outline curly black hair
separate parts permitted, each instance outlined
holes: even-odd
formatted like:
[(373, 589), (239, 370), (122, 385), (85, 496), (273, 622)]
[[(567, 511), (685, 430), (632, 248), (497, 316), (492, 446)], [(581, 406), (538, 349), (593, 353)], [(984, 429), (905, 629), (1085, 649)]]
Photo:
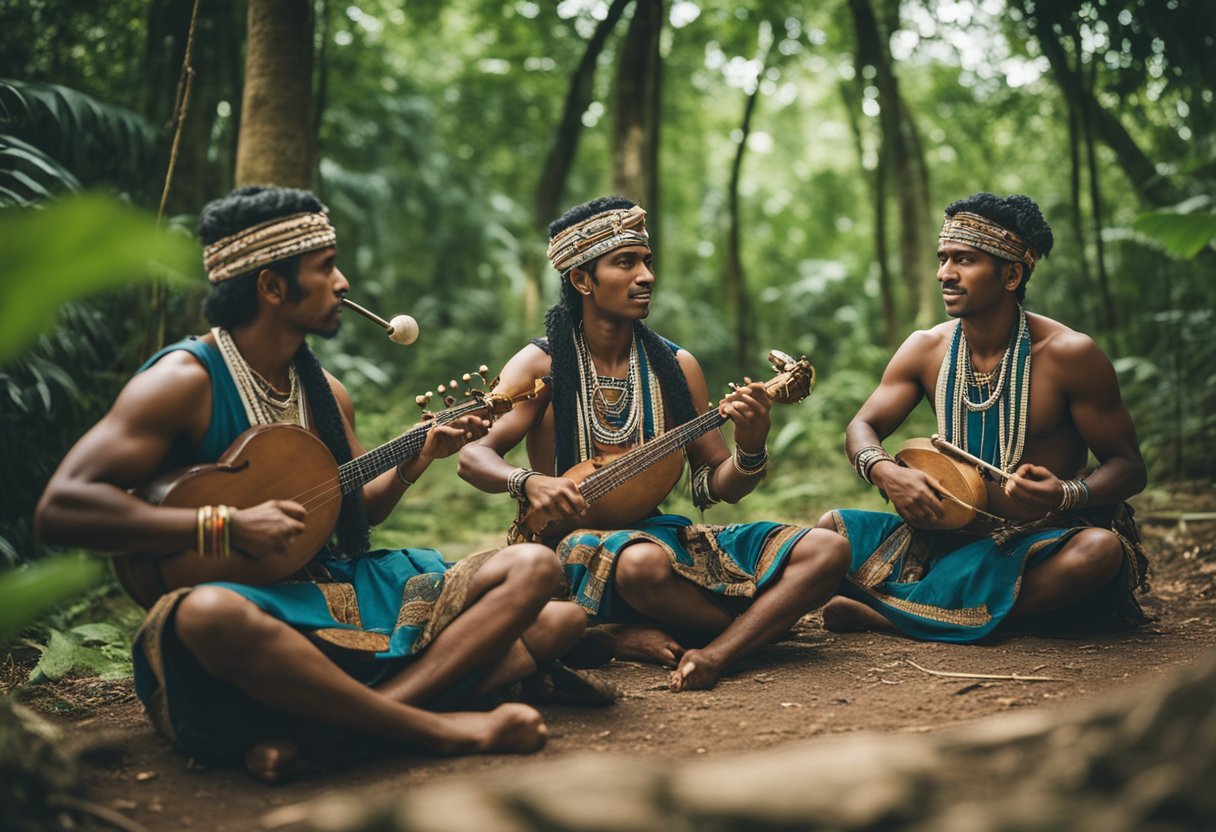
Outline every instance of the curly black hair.
[[(280, 217), (307, 212), (326, 212), (326, 208), (314, 194), (305, 190), (260, 186), (246, 186), (233, 191), (226, 196), (212, 201), (203, 208), (198, 220), (197, 235), (204, 246), (257, 224)], [(229, 329), (251, 321), (256, 314), (256, 275), (263, 267), (276, 272), (287, 278), (287, 295), (291, 300), (299, 297), (298, 274), (299, 254), (235, 277), (214, 286), (204, 305), (204, 314), (212, 325)]]
[[(207, 204), (200, 214), (196, 232), (204, 246), (257, 224), (280, 217), (306, 212), (327, 212), (325, 205), (310, 191), (277, 187), (245, 186)], [(299, 296), (298, 269), (300, 256), (296, 255), (238, 276), (214, 286), (204, 305), (204, 312), (212, 325), (228, 329), (250, 322), (257, 314), (256, 277), (261, 268), (273, 270), (287, 278), (287, 297), (293, 299)], [(320, 437), (339, 464), (349, 461), (352, 455), (337, 402), (317, 358), (305, 342), (293, 358)], [(361, 494), (357, 491), (344, 496), (336, 531), (338, 552), (353, 556), (366, 551), (369, 545), (369, 523)]]
[[(552, 389), (555, 429), (555, 473), (561, 474), (577, 464), (576, 415), (576, 398), (579, 380), (572, 335), (582, 316), (582, 297), (570, 282), (570, 270), (562, 274), (561, 300), (546, 313), (545, 326), (551, 363)], [(634, 321), (634, 327), (654, 371), (658, 377), (671, 424), (682, 424), (697, 417), (686, 379), (669, 343), (640, 321)], [(551, 223), (548, 228), (550, 239), (563, 230), (604, 211), (633, 208), (636, 203), (619, 196), (605, 196), (572, 207)], [(594, 283), (597, 259), (578, 267), (588, 272)]]
[[(1035, 251), (1038, 258), (1044, 258), (1050, 254), (1054, 244), (1053, 234), (1037, 203), (1027, 195), (1017, 194), (1003, 197), (987, 192), (980, 192), (953, 202), (946, 207), (945, 214), (948, 218), (959, 212), (968, 212), (982, 216), (1017, 234), (1029, 243)], [(1034, 271), (1033, 267), (1025, 269), (1024, 278), (1016, 291), (1019, 303), (1024, 300), (1027, 285)], [(1001, 264), (1012, 262), (994, 255)]]

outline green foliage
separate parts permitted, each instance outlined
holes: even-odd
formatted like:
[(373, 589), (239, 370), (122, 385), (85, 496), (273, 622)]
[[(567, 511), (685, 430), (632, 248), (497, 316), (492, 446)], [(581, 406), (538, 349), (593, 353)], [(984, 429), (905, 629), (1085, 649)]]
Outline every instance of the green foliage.
[(1184, 213), (1176, 211), (1155, 211), (1142, 214), (1132, 226), (1133, 230), (1157, 242), (1170, 254), (1181, 259), (1190, 259), (1209, 246), (1216, 237), (1216, 213), (1206, 212)]
[(66, 599), (100, 582), (105, 571), (100, 561), (82, 554), (54, 556), (19, 568), (0, 573), (0, 644), (5, 641), (38, 615)]
[(61, 85), (0, 79), (0, 205), (29, 203), (48, 198), (63, 191), (106, 184), (134, 185), (140, 182), (159, 149), (160, 135), (148, 120), (134, 112)]
[(167, 234), (158, 229), (149, 217), (113, 199), (94, 194), (65, 199), (45, 210), (9, 210), (0, 212), (0, 238), (5, 240), (7, 278), (0, 286), (0, 361), (11, 358), (53, 324), (59, 307), (66, 301), (130, 285), (134, 281), (156, 277), (180, 280), (195, 271), (199, 256), (197, 244), (183, 235)]

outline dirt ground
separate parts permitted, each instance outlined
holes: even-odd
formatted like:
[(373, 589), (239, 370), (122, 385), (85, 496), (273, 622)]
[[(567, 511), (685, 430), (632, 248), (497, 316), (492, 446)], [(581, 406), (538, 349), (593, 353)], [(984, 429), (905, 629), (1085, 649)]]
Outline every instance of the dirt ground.
[[(817, 614), (804, 618), (789, 639), (756, 655), (709, 692), (668, 693), (664, 669), (629, 663), (612, 663), (607, 672), (624, 690), (623, 700), (608, 709), (543, 708), (551, 734), (539, 757), (547, 759), (591, 751), (676, 760), (762, 749), (827, 735), (861, 731), (920, 733), (1016, 709), (1067, 707), (1108, 696), (1114, 690), (1143, 685), (1193, 661), (1216, 646), (1216, 521), (1179, 524), (1175, 517), (1141, 524), (1156, 573), (1143, 605), (1158, 621), (1134, 631), (1062, 637), (1018, 634), (980, 645), (923, 644), (892, 635), (826, 633)], [(65, 727), (72, 742), (87, 752), (81, 762), (91, 801), (149, 830), (246, 830), (299, 828), (300, 805), (327, 792), (376, 797), (439, 778), (525, 764), (524, 758), (495, 756), (448, 759), (402, 756), (306, 776), (276, 787), (263, 787), (237, 770), (202, 770), (174, 752), (150, 727), (129, 683), (85, 679), (25, 690), (21, 699)], [(1047, 676), (1051, 681), (961, 678), (929, 673)]]

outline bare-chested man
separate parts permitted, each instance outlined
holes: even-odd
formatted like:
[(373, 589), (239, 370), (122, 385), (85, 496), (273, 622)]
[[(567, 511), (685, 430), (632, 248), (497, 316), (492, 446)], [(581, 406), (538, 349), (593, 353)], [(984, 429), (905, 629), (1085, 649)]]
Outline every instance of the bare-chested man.
[[(336, 546), (325, 547), (295, 581), (267, 586), (214, 583), (168, 593), (156, 603), (136, 638), (136, 688), (155, 724), (188, 755), (213, 762), (244, 757), (251, 772), (265, 781), (277, 780), (301, 747), (329, 727), (437, 753), (530, 752), (544, 744), (546, 730), (539, 713), (524, 704), (507, 704), (487, 713), (431, 713), (418, 707), (439, 705), (455, 686), (474, 694), (520, 679), (569, 649), (585, 628), (585, 616), (575, 604), (547, 602), (559, 583), (561, 568), (551, 549), (529, 543), (448, 566), (434, 549), (368, 550), (368, 524), (382, 521), (429, 464), (485, 433), (488, 422), (468, 416), (431, 429), (420, 452), (346, 496), (338, 522)], [(214, 329), (165, 349), (128, 383), (107, 415), (73, 447), (51, 480), (37, 510), (37, 525), (43, 540), (107, 551), (162, 552), (200, 548), (211, 557), (276, 558), (303, 529), (307, 509), (297, 501), (273, 500), (249, 507), (154, 507), (127, 492), (176, 467), (215, 461), (249, 424), (286, 422), (301, 425), (319, 436), (340, 463), (365, 452), (355, 435), (354, 409), (345, 388), (319, 365), (304, 338), (336, 334), (348, 282), (336, 262), (336, 238), (322, 204), (309, 192), (278, 188), (243, 188), (204, 207), (199, 225), (212, 292), (204, 307)]]
[[(829, 630), (889, 629), (922, 639), (969, 642), (987, 635), (1007, 618), (1062, 612), (1091, 623), (1144, 620), (1132, 592), (1143, 585), (1146, 564), (1125, 500), (1143, 489), (1146, 475), (1133, 424), (1110, 361), (1091, 338), (1045, 316), (1024, 312), (1022, 302), (1036, 263), (1052, 250), (1053, 236), (1036, 203), (1024, 195), (1001, 197), (982, 192), (948, 205), (938, 248), (938, 279), (947, 314), (954, 319), (910, 336), (889, 362), (880, 384), (847, 428), (845, 448), (859, 475), (886, 493), (898, 515), (846, 510), (828, 513), (818, 525), (846, 534), (852, 547), (852, 568), (840, 595), (824, 607), (824, 621)], [(1010, 475), (1004, 485), (988, 483), (988, 514), (960, 532), (926, 531), (947, 506), (929, 474), (897, 464), (879, 444), (902, 424), (924, 396), (937, 414), (938, 434)], [(1086, 474), (1091, 451), (1099, 466)]]
[[(562, 277), (562, 300), (547, 313), (546, 338), (523, 348), (504, 367), (501, 384), (510, 389), (530, 378), (552, 376), (552, 392), (500, 418), (485, 437), (461, 450), (460, 473), (467, 481), (490, 493), (508, 492), (544, 518), (577, 526), (589, 502), (574, 480), (562, 475), (581, 462), (630, 447), (692, 420), (709, 409), (706, 382), (695, 357), (645, 327), (656, 282), (642, 209), (627, 199), (606, 196), (572, 208), (550, 226), (549, 260)], [(634, 515), (564, 535), (556, 546), (574, 595), (594, 622), (627, 624), (617, 630), (617, 656), (677, 666), (671, 678), (672, 690), (711, 688), (730, 664), (783, 636), (802, 615), (833, 594), (847, 566), (847, 544), (837, 533), (767, 522), (728, 526), (693, 525), (687, 518), (655, 513), (638, 521)], [(771, 402), (761, 383), (751, 383), (732, 392), (717, 407), (734, 424), (734, 452), (714, 430), (687, 444), (695, 502), (737, 501), (758, 486), (766, 467)], [(502, 458), (525, 438), (531, 468), (518, 468)], [(618, 489), (643, 489), (642, 481), (626, 479)]]

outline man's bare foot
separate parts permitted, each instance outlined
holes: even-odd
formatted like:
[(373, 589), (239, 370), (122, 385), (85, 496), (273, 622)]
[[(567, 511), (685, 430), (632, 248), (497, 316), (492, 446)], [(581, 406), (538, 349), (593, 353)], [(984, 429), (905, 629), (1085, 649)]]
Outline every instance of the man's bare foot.
[(540, 713), (532, 707), (519, 703), (505, 703), (488, 712), (459, 712), (442, 715), (450, 732), (450, 739), (434, 749), (439, 753), (455, 755), (489, 753), (532, 753), (539, 750), (546, 742), (548, 730)]
[(292, 741), (264, 741), (256, 743), (248, 748), (244, 756), (246, 770), (253, 778), (266, 785), (273, 785), (282, 781), (293, 765), (300, 758), (300, 748)]
[(625, 661), (637, 661), (671, 667), (675, 665), (685, 649), (667, 633), (657, 628), (639, 625), (625, 625), (614, 630), (615, 642), (614, 658)]
[(883, 632), (895, 632), (896, 628), (884, 617), (866, 605), (843, 596), (834, 596), (822, 609), (823, 620), (825, 629), (834, 632), (878, 631)]
[(670, 675), (670, 691), (675, 692), (686, 690), (706, 690), (715, 687), (722, 669), (721, 664), (711, 659), (705, 651), (697, 650), (689, 650), (684, 653), (680, 660), (678, 668)]

